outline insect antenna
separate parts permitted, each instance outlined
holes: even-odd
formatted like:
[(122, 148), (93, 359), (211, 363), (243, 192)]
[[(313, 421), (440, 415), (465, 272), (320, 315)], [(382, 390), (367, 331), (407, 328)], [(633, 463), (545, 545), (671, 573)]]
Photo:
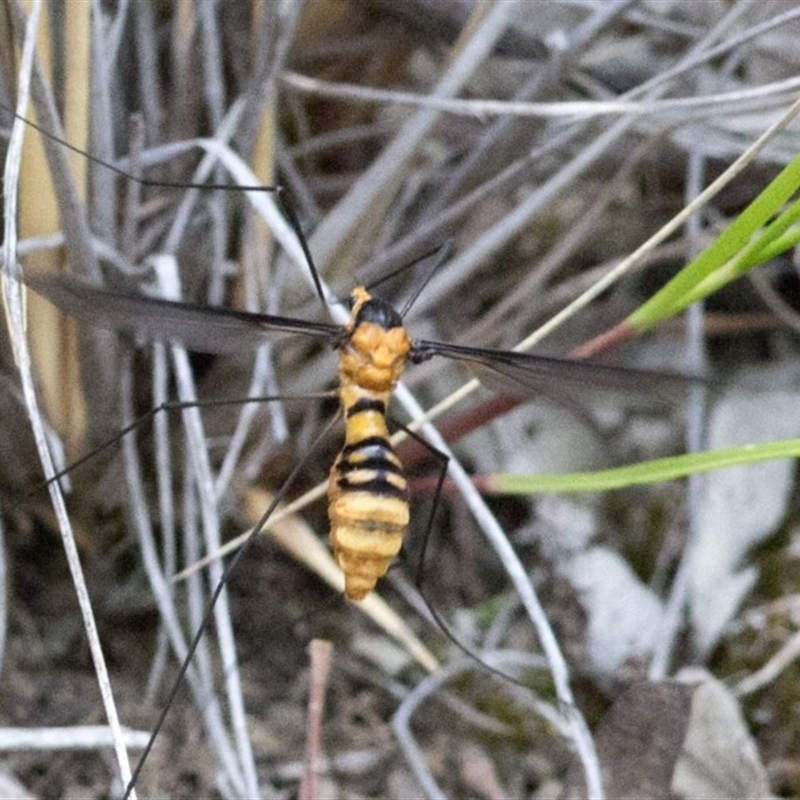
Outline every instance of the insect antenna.
[[(420, 255), (406, 262), (368, 283), (363, 284), (369, 293), (374, 295), (376, 288), (390, 282), (394, 278), (420, 263), (440, 253), (448, 243), (444, 245), (439, 245), (426, 251)], [(419, 290), (415, 289), (413, 297), (410, 302), (407, 302), (403, 312), (407, 311), (409, 307), (419, 295), (421, 290), (429, 283), (430, 277), (442, 263), (441, 259), (431, 271), (429, 276), (427, 273), (422, 283)], [(336, 301), (346, 308), (352, 299), (349, 293), (347, 296), (339, 296)], [(401, 318), (404, 314), (400, 314)]]
[(452, 240), (447, 240), (436, 250), (437, 256), (433, 261), (428, 271), (402, 307), (399, 313), (401, 318), (405, 317), (414, 303), (428, 284), (438, 270), (450, 257), (454, 249), (454, 245)]
[[(364, 284), (369, 292), (373, 293), (376, 288), (384, 284), (418, 264), (439, 253), (447, 243), (429, 249), (416, 257), (403, 263), (382, 275), (373, 281)], [(427, 284), (429, 279), (426, 278), (423, 284), (423, 288)], [(415, 297), (420, 293), (415, 292)]]

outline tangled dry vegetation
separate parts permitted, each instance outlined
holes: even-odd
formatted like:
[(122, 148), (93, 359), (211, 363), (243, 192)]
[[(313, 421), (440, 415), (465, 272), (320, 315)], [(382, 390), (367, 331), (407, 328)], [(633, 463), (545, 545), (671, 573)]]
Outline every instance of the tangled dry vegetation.
[[(193, 663), (192, 687), (180, 690), (136, 787), (141, 796), (200, 797), (294, 797), (578, 797), (597, 792), (599, 771), (607, 797), (799, 795), (798, 494), (790, 460), (607, 493), (482, 499), (455, 485), (447, 488), (430, 533), (421, 589), (415, 584), (431, 499), (431, 460), (410, 447), (405, 453), (415, 488), (407, 550), (366, 615), (325, 584), (313, 545), (326, 537), (324, 502), (303, 507), (247, 551)], [(252, 166), (256, 182), (287, 187), (320, 273), (338, 296), (405, 267), (379, 291), (402, 306), (431, 261), (419, 258), (451, 242), (454, 251), (422, 291), (405, 319), (414, 337), (508, 349), (567, 305), (652, 235), (784, 113), (798, 93), (798, 6), (784, 2), (496, 2), (416, 0), (311, 0), (301, 2), (49, 4), (40, 11), (29, 117), (101, 160), (161, 182), (250, 183), (232, 171), (228, 148)], [(27, 315), (37, 391), (66, 463), (91, 449), (166, 396), (211, 399), (277, 394), (300, 400), (205, 408), (201, 421), (166, 413), (137, 432), (135, 447), (114, 446), (71, 474), (67, 503), (121, 723), (132, 732), (151, 731), (218, 571), (173, 586), (157, 576), (198, 560), (216, 534), (231, 539), (254, 523), (302, 459), (287, 501), (322, 483), (339, 445), (337, 429), (311, 448), (336, 406), (313, 395), (331, 389), (334, 354), (296, 338), (265, 351), (188, 359), (83, 326), (79, 331), (32, 297)], [(622, 394), (599, 392), (590, 380), (544, 386), (544, 399), (500, 414), (482, 390), (439, 420), (469, 474), (589, 471), (685, 451), (797, 436), (797, 271), (788, 257), (710, 297), (704, 311), (607, 355), (627, 367), (713, 373), (713, 392), (673, 396), (640, 382)], [(38, 146), (28, 125), (19, 191), (19, 260), (25, 268), (69, 268), (129, 290), (176, 265), (183, 300), (327, 320), (288, 234), (250, 208), (253, 193), (142, 187), (50, 140)], [(82, 619), (47, 491), (30, 431), (31, 414), (4, 326), (1, 358), (0, 495), (3, 570), (0, 702), (2, 796), (116, 798), (122, 791)], [(550, 335), (537, 351), (563, 356), (624, 318), (724, 227), (800, 149), (796, 124), (774, 138), (737, 179), (622, 278)], [(18, 0), (8, 0), (3, 17), (1, 102), (13, 108), (25, 81), (26, 17)], [(408, 386), (427, 408), (470, 379), (465, 367), (438, 359), (408, 372)], [(426, 600), (484, 662), (517, 680), (495, 676), (453, 644), (427, 612)], [(330, 673), (308, 661), (311, 640), (333, 643)], [(494, 553), (494, 532), (504, 532), (515, 560)], [(307, 715), (314, 686), (325, 699), (321, 716)], [(210, 152), (224, 159), (203, 177), (195, 172)], [(102, 739), (84, 747), (78, 725)], [(318, 781), (297, 789), (314, 762)], [(5, 144), (14, 119), (4, 114)]]

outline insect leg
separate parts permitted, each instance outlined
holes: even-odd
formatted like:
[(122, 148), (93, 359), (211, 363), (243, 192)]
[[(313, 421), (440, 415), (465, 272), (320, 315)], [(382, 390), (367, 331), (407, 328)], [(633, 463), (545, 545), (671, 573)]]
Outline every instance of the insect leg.
[[(191, 654), (196, 647), (187, 646), (170, 584), (162, 566), (158, 552), (152, 527), (135, 442), (131, 436), (126, 436), (123, 441), (123, 448), (127, 490), (129, 494), (131, 521), (135, 529), (141, 550), (144, 568), (152, 588), (162, 622), (178, 659), (186, 663), (187, 679), (195, 699), (195, 705), (202, 710), (204, 726), (227, 776), (238, 784), (238, 790), (244, 791), (246, 785), (239, 759), (234, 747), (227, 734), (222, 711), (208, 684), (202, 680), (202, 672), (194, 668), (189, 668)], [(123, 388), (122, 412), (126, 416), (131, 415), (129, 386)], [(140, 770), (139, 766), (133, 773), (126, 795), (135, 784)], [(126, 369), (122, 372), (124, 382), (130, 382), (130, 370)], [(151, 733), (151, 739), (141, 757), (139, 764), (152, 745), (153, 737)], [(166, 508), (171, 508), (171, 500), (166, 503)], [(167, 531), (168, 537), (175, 534)]]
[(439, 463), (432, 503), (422, 540), (422, 545), (414, 574), (414, 583), (427, 609), (434, 621), (451, 642), (468, 657), (487, 671), (505, 680), (527, 688), (525, 684), (512, 676), (486, 662), (475, 649), (465, 643), (453, 630), (426, 594), (424, 587), (426, 575), (426, 555), (436, 515), (450, 460), (449, 456), (435, 447), (421, 436), (403, 424), (398, 426), (427, 450)]
[[(131, 520), (141, 544), (143, 561), (155, 595), (168, 636), (179, 659), (186, 662), (190, 684), (198, 707), (206, 718), (205, 727), (229, 774), (234, 775), (241, 771), (235, 750), (226, 732), (220, 705), (211, 693), (210, 680), (204, 679), (202, 672), (190, 666), (191, 653), (182, 631), (179, 613), (174, 603), (173, 588), (169, 580), (175, 569), (176, 554), (167, 554), (163, 557), (158, 553), (148, 511), (133, 433), (152, 418), (157, 426), (168, 417), (167, 411), (195, 409), (205, 405), (221, 406), (270, 400), (299, 399), (280, 395), (257, 398), (211, 401), (166, 401), (162, 398), (158, 406), (131, 422), (133, 415), (130, 399), (130, 369), (123, 369), (121, 373), (129, 385), (123, 387), (123, 408), (126, 424), (122, 434), (96, 448), (94, 452), (103, 451), (122, 438), (128, 489), (130, 493)], [(169, 541), (168, 531), (174, 527), (175, 512), (172, 506), (170, 463), (166, 460), (159, 469), (160, 484), (168, 484), (160, 486), (161, 528), (165, 541)], [(168, 456), (168, 448), (160, 445), (168, 441), (168, 434), (162, 430), (156, 448), (157, 458)], [(183, 514), (187, 525), (198, 516), (193, 510)], [(296, 470), (275, 500), (283, 496), (297, 470)], [(192, 469), (184, 470), (189, 485), (193, 482)], [(193, 488), (183, 495), (188, 498), (196, 496)], [(262, 525), (271, 512), (274, 504), (262, 518)], [(221, 584), (211, 603), (219, 596)], [(234, 565), (225, 575), (223, 581), (231, 573)], [(245, 787), (238, 794), (248, 794)], [(204, 626), (209, 618), (206, 612)], [(156, 346), (162, 353), (165, 348)], [(155, 364), (162, 363), (156, 357)], [(156, 378), (155, 386), (161, 382)], [(87, 461), (85, 456), (79, 463)], [(296, 469), (303, 467), (304, 461)]]
[[(216, 605), (223, 592), (226, 583), (251, 545), (255, 538), (264, 526), (300, 472), (306, 465), (308, 460), (316, 447), (336, 421), (334, 417), (314, 441), (308, 455), (296, 464), (255, 527), (243, 545), (236, 553), (224, 569), (205, 608), (203, 617), (190, 644), (186, 649), (178, 675), (154, 727), (149, 741), (133, 771), (132, 779), (124, 794), (126, 798), (136, 783), (157, 736), (163, 724), (185, 676), (190, 683), (194, 680), (191, 665), (193, 657), (209, 624)], [(157, 574), (157, 582), (163, 581), (163, 575)], [(223, 752), (230, 750), (229, 745), (223, 745)]]

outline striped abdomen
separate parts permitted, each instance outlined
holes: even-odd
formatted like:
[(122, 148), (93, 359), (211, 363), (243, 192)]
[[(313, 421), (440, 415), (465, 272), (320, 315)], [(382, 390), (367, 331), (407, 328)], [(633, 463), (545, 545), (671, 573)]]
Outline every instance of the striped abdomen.
[(360, 286), (352, 293), (352, 318), (340, 345), (339, 376), (339, 395), (346, 422), (345, 445), (331, 470), (328, 487), (330, 535), (335, 557), (345, 576), (345, 594), (348, 599), (361, 600), (371, 591), (400, 549), (409, 518), (407, 483), (401, 463), (391, 447), (385, 414), (392, 389), (402, 373), (411, 344), (400, 317), (388, 304), (373, 298)]
[(390, 444), (385, 419), (385, 405), (381, 400), (367, 396), (359, 399), (346, 411), (347, 423), (346, 444), (331, 470), (329, 482), (329, 515), (331, 526), (331, 539), (335, 557), (345, 576), (345, 594), (348, 599), (360, 600), (370, 592), (398, 553), (409, 521), (409, 508), (407, 496), (407, 483), (402, 466)]

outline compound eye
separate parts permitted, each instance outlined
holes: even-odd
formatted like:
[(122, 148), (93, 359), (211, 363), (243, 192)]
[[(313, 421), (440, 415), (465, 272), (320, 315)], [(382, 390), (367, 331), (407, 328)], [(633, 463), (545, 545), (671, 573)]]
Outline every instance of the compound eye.
[(357, 323), (368, 322), (373, 323), (378, 325), (386, 331), (396, 328), (402, 327), (402, 319), (396, 310), (383, 301), (376, 298), (372, 298), (359, 309), (357, 316)]

